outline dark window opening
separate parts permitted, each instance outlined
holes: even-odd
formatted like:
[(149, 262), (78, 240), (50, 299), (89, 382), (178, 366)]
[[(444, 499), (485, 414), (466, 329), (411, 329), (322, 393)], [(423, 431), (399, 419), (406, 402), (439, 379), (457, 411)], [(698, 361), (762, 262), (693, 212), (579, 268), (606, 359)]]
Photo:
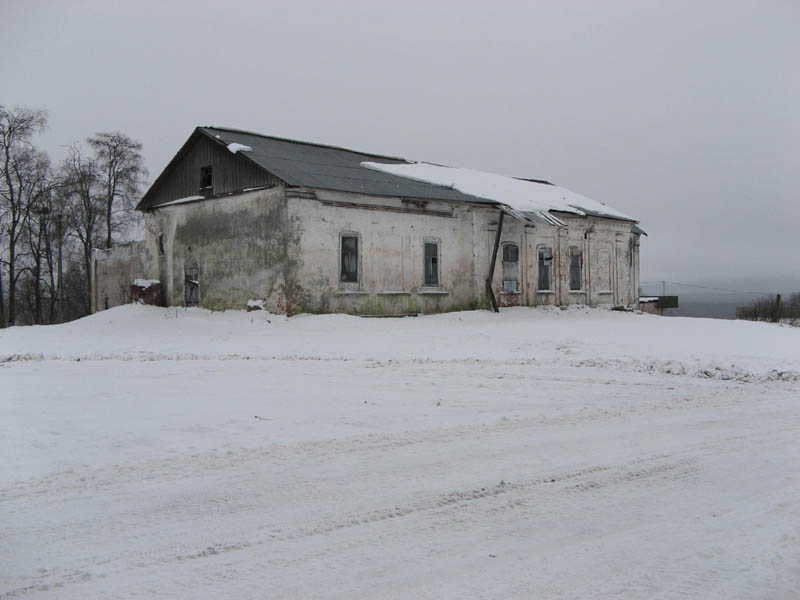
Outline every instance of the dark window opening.
[(341, 236), (341, 268), (340, 281), (344, 283), (358, 283), (358, 236)]
[(160, 256), (164, 256), (165, 252), (164, 238), (164, 234), (160, 233), (158, 236), (158, 255)]
[(185, 296), (185, 306), (199, 306), (199, 268), (192, 266), (185, 266), (185, 273), (184, 292)]
[(582, 268), (582, 252), (577, 249), (572, 249), (570, 252), (570, 290), (581, 290), (582, 280), (581, 274)]
[(503, 262), (518, 262), (519, 251), (518, 246), (512, 244), (508, 244), (503, 247)]
[(209, 165), (201, 167), (200, 172), (200, 188), (204, 189), (213, 187), (213, 179), (212, 166)]
[(436, 242), (425, 242), (424, 247), (424, 286), (439, 286), (439, 244)]
[(515, 293), (519, 291), (518, 278), (519, 247), (514, 244), (507, 244), (503, 246), (502, 259), (503, 267), (503, 292), (510, 293)]
[(538, 290), (551, 290), (551, 280), (552, 251), (548, 248), (540, 248), (538, 254)]

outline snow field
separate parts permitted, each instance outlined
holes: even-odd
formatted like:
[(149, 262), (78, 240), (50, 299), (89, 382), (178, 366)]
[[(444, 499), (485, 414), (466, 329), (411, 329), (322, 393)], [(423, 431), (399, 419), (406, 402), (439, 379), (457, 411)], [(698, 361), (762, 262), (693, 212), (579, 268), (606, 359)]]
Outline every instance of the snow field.
[(661, 318), (592, 310), (556, 312), (523, 309), (382, 320), (335, 316), (286, 318), (258, 313), (169, 312), (145, 307), (123, 307), (64, 326), (14, 329), (0, 333), (0, 451), (5, 458), (0, 476), (0, 597), (99, 597), (614, 598), (792, 598), (800, 585), (800, 479), (799, 414), (800, 331), (766, 324)]

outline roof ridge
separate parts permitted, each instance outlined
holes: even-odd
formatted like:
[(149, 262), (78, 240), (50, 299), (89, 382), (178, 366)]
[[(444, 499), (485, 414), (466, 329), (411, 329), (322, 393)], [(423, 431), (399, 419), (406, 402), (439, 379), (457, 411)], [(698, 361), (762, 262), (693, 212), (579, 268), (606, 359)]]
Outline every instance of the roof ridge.
[(265, 134), (248, 130), (228, 127), (222, 127), (205, 125), (200, 127), (201, 129), (223, 131), (246, 134), (258, 137), (311, 146), (340, 150), (365, 156), (403, 161), (407, 163), (418, 162), (401, 157), (375, 153), (369, 152), (365, 152), (331, 144), (327, 144)]

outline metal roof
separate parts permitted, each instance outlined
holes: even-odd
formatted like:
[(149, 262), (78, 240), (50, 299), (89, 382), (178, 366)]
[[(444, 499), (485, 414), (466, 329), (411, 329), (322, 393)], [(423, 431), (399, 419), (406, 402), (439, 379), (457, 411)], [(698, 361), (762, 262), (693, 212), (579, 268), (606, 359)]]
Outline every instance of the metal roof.
[(286, 182), (290, 186), (307, 187), (373, 195), (495, 204), (493, 201), (465, 194), (451, 188), (418, 181), (362, 167), (361, 162), (374, 161), (393, 163), (404, 163), (409, 162), (401, 158), (362, 153), (341, 148), (268, 136), (237, 130), (213, 127), (200, 127), (200, 131), (226, 146), (234, 142), (248, 146), (253, 150), (241, 153), (257, 165)]
[[(377, 162), (393, 164), (403, 164), (411, 161), (397, 157), (364, 153), (333, 146), (263, 135), (243, 130), (207, 126), (197, 128), (190, 140), (198, 134), (202, 134), (225, 147), (233, 143), (248, 146), (250, 150), (239, 150), (237, 154), (293, 187), (304, 187), (380, 196), (402, 197), (418, 199), (463, 202), (495, 205), (511, 216), (534, 223), (553, 226), (564, 226), (564, 222), (546, 211), (521, 212), (494, 200), (463, 193), (454, 188), (416, 180), (373, 169), (362, 167), (361, 162)], [(146, 201), (148, 196), (183, 153), (189, 143), (188, 141), (159, 176), (140, 202), (140, 207), (148, 206)], [(529, 181), (550, 185), (552, 183), (542, 180), (519, 178)]]

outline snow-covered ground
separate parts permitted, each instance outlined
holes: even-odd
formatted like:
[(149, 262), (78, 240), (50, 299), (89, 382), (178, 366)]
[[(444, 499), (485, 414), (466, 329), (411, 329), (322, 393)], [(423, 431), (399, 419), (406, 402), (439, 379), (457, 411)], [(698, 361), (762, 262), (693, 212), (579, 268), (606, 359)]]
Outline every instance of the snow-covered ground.
[(265, 314), (126, 306), (62, 326), (13, 328), (0, 335), (0, 597), (114, 598), (796, 598), (800, 585), (800, 329), (761, 323), (660, 317), (595, 310), (506, 309), (499, 315), (481, 311), (401, 319), (361, 319), (344, 315), (283, 317)]

